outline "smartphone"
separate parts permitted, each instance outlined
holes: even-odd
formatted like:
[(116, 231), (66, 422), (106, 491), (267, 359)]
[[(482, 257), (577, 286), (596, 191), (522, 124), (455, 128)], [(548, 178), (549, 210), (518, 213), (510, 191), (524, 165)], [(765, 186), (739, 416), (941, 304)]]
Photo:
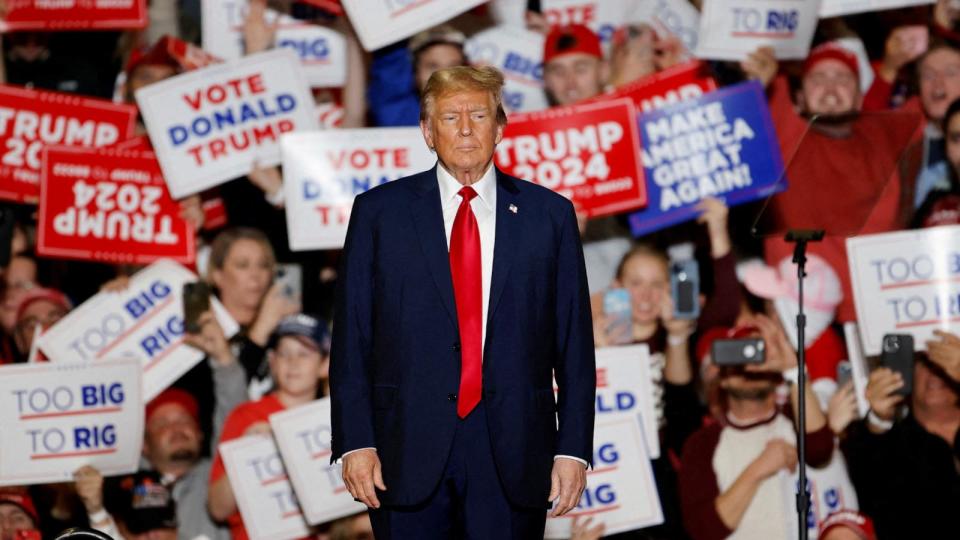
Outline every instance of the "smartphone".
[(212, 292), (209, 284), (205, 282), (199, 281), (197, 282), (188, 282), (183, 285), (183, 298), (184, 326), (186, 332), (196, 334), (201, 332), (201, 327), (199, 323), (199, 316), (210, 309), (210, 297)]
[(838, 362), (836, 369), (836, 380), (838, 389), (846, 385), (852, 378), (852, 366), (850, 362), (846, 360)]
[(718, 339), (713, 342), (711, 350), (711, 357), (714, 364), (720, 366), (737, 366), (751, 364), (762, 364), (765, 360), (765, 345), (762, 338), (740, 338), (738, 339)]
[(674, 261), (670, 263), (670, 276), (671, 292), (674, 305), (674, 317), (678, 319), (696, 319), (700, 314), (699, 291), (700, 293), (698, 263), (694, 258), (681, 261)]
[(880, 359), (881, 366), (887, 367), (900, 374), (904, 382), (903, 387), (896, 392), (900, 395), (908, 395), (913, 392), (914, 343), (913, 335), (903, 334), (886, 334), (883, 338)]
[(280, 283), (283, 294), (289, 298), (294, 299), (300, 299), (302, 294), (302, 267), (298, 264), (278, 264), (275, 276), (275, 282)]
[(632, 300), (628, 290), (621, 288), (616, 288), (605, 291), (603, 299), (603, 311), (605, 315), (607, 334), (610, 338), (611, 344), (618, 345), (626, 344), (632, 342)]

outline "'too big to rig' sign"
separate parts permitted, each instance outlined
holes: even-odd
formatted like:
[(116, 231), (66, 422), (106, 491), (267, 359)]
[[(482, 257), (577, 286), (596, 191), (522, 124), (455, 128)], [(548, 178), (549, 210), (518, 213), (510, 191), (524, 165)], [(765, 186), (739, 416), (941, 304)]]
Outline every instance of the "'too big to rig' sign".
[(135, 471), (139, 464), (142, 440), (144, 407), (142, 399), (140, 365), (136, 362), (127, 360), (94, 364), (61, 364), (41, 363), (0, 366), (0, 485), (24, 485), (72, 480), (75, 470), (86, 464), (93, 465), (105, 475), (123, 474)]
[(277, 165), (280, 160), (280, 138), (283, 133), (318, 129), (312, 96), (295, 54), (287, 49), (278, 49), (248, 56), (240, 60), (208, 66), (143, 88), (135, 94), (171, 194), (175, 198), (182, 198), (249, 173), (255, 161), (262, 166)]
[(17, 202), (36, 202), (39, 196), (39, 187), (42, 149), (47, 146), (105, 147), (130, 138), (134, 133), (137, 110), (133, 106), (53, 92), (0, 85), (0, 198)]

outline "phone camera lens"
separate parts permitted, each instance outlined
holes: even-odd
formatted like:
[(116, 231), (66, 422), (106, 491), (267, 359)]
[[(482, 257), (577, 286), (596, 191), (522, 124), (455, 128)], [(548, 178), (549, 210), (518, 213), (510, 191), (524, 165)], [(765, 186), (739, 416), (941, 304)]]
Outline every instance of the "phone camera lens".
[(884, 352), (889, 353), (894, 353), (898, 351), (900, 347), (900, 341), (898, 337), (894, 336), (889, 336), (884, 340), (883, 347)]
[(744, 358), (751, 359), (755, 357), (757, 353), (757, 348), (752, 344), (750, 345), (746, 345), (743, 350), (743, 354)]

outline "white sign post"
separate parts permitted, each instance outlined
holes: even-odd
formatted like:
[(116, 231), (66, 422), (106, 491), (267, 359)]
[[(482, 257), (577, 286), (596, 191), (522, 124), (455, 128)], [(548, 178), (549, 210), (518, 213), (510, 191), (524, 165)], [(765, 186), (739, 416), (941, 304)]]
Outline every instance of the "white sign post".
[(547, 519), (545, 537), (549, 539), (569, 539), (572, 518), (580, 516), (591, 516), (597, 524), (601, 523), (605, 525), (604, 535), (609, 535), (659, 524), (664, 521), (662, 509), (643, 435), (638, 424), (627, 418), (598, 422), (595, 431), (593, 468), (587, 471), (587, 485), (577, 507), (566, 516)]
[(330, 398), (323, 398), (306, 405), (275, 413), (269, 419), (272, 430), (307, 522), (311, 524), (317, 524), (366, 511), (365, 505), (356, 502), (347, 490), (341, 478), (341, 466), (330, 464), (331, 444)]
[(868, 235), (848, 238), (846, 244), (855, 304), (864, 353), (869, 356), (880, 354), (883, 336), (888, 333), (904, 333), (913, 335), (915, 350), (925, 350), (926, 341), (934, 338), (933, 331), (939, 329), (956, 333), (960, 330), (960, 255), (954, 247), (960, 245), (960, 226), (946, 226), (915, 230)]
[(703, 59), (740, 61), (760, 47), (768, 46), (773, 48), (778, 59), (802, 59), (807, 56), (817, 23), (820, 0), (705, 0), (700, 20), (700, 29), (696, 55)]
[(409, 37), (421, 31), (443, 23), (464, 12), (485, 2), (487, 0), (340, 0), (364, 48), (371, 51)]
[(848, 361), (850, 362), (852, 370), (852, 379), (858, 407), (859, 418), (865, 417), (869, 409), (869, 404), (866, 398), (866, 388), (869, 378), (869, 368), (862, 352), (860, 336), (858, 326), (856, 322), (846, 322), (843, 326), (846, 345), (848, 353)]
[(135, 472), (138, 468), (143, 438), (144, 407), (142, 398), (140, 364), (134, 360), (89, 364), (62, 364), (40, 363), (0, 366), (0, 485), (20, 485), (72, 481), (75, 470), (85, 465), (92, 465), (106, 476)]
[(272, 437), (263, 435), (254, 435), (232, 440), (219, 445), (219, 451), (224, 463), (225, 469), (247, 532), (252, 540), (289, 540), (309, 536), (309, 530), (301, 512), (296, 496), (288, 479), (286, 469)]
[(507, 26), (498, 26), (475, 34), (466, 42), (465, 51), (471, 63), (477, 65), (491, 65), (503, 72), (505, 79), (503, 94), (504, 108), (509, 112), (522, 112), (539, 110), (547, 108), (548, 104), (543, 86), (543, 74), (542, 53), (544, 45), (544, 36), (526, 29)]
[(350, 213), (355, 196), (376, 186), (404, 176), (429, 169), (436, 163), (436, 156), (427, 148), (419, 128), (397, 128), (350, 129), (293, 134), (284, 137), (282, 143), (285, 200), (288, 233), (291, 250), (336, 249), (343, 247)]
[[(329, 28), (301, 21), (287, 15), (268, 9), (265, 14), (267, 24), (277, 24), (275, 47), (288, 48), (296, 53), (307, 81), (313, 87), (342, 87), (346, 78), (346, 42), (342, 34)], [(242, 28), (250, 6), (248, 0), (202, 0), (202, 34), (204, 50), (224, 60), (237, 60), (245, 55)]]
[(250, 173), (255, 162), (264, 167), (280, 163), (280, 138), (284, 133), (318, 129), (312, 96), (295, 53), (287, 49), (275, 49), (225, 63), (213, 65), (152, 84), (137, 91), (136, 98), (171, 194), (175, 198), (181, 198)]
[[(119, 292), (101, 292), (87, 300), (50, 328), (40, 337), (39, 347), (52, 362), (76, 363), (125, 358), (137, 360), (143, 366), (143, 389), (145, 402), (151, 400), (204, 357), (202, 352), (183, 343), (183, 312), (182, 291), (184, 283), (196, 281), (198, 276), (171, 260), (160, 260), (133, 276), (126, 290)], [(211, 304), (221, 326), (228, 337), (236, 333), (239, 327), (215, 298), (211, 298)]]
[(625, 346), (600, 348), (596, 350), (597, 385), (596, 394), (596, 412), (597, 422), (618, 418), (628, 417), (641, 426), (646, 444), (646, 452), (653, 460), (660, 456), (658, 428), (654, 404), (654, 393), (650, 367), (651, 360), (648, 345), (631, 345)]
[(937, 0), (822, 0), (819, 16), (823, 18), (833, 17), (857, 13), (894, 9), (904, 7), (934, 4)]

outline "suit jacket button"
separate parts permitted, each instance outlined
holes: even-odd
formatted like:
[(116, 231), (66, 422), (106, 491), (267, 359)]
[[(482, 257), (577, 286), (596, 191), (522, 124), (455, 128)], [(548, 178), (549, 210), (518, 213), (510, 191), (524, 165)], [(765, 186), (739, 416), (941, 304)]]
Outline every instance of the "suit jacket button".
[(447, 395), (447, 397), (448, 401), (453, 402), (455, 402), (457, 399), (457, 395), (453, 393), (451, 393)]
[(456, 352), (460, 352), (461, 351), (461, 347), (460, 343), (454, 343), (452, 347), (452, 350)]

